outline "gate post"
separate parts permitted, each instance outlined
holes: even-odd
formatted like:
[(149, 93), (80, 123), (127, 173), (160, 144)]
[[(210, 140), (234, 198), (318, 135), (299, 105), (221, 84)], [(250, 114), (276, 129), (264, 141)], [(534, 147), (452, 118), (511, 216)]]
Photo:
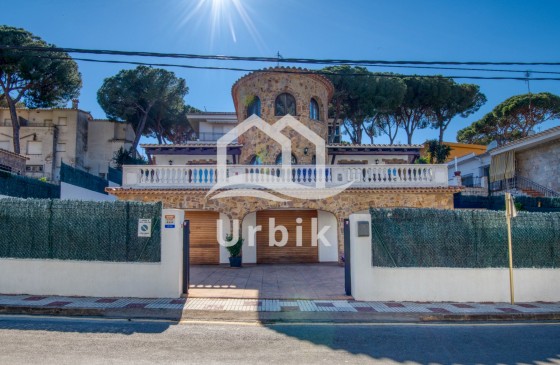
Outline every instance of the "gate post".
[(189, 265), (190, 259), (190, 220), (184, 220), (183, 225), (183, 281), (182, 279), (183, 285), (183, 294), (188, 294), (188, 292), (190, 281), (190, 263)]
[(345, 278), (345, 291), (346, 295), (350, 296), (352, 295), (351, 290), (351, 263), (350, 240), (350, 228), (349, 219), (344, 219), (344, 225), (343, 229), (344, 235), (344, 256)]

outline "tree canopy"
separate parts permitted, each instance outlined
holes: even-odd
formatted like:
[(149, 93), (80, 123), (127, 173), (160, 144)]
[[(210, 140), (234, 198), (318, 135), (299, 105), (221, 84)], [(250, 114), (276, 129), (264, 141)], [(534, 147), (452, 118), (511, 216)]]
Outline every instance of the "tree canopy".
[(432, 128), (439, 130), (439, 136), (438, 141), (441, 146), (445, 130), (447, 129), (454, 117), (459, 116), (464, 118), (476, 112), (486, 101), (485, 95), (481, 93), (479, 85), (469, 84), (458, 84), (452, 79), (442, 77), (430, 78), (430, 88), (431, 92), (430, 111)]
[(467, 127), (458, 131), (457, 138), (458, 142), (469, 143), (488, 144), (495, 140), (500, 145), (528, 136), (531, 131), (538, 125), (548, 120), (556, 119), (560, 119), (560, 96), (545, 92), (536, 94), (525, 94), (513, 96), (498, 105), (489, 113), (479, 120)]
[[(329, 114), (336, 125), (342, 125), (344, 131), (349, 137), (352, 143), (361, 143), (364, 131), (372, 141), (374, 136), (380, 132), (379, 126), (383, 124), (382, 114), (396, 107), (401, 101), (406, 89), (404, 83), (399, 79), (388, 74), (376, 74), (362, 67), (354, 67), (346, 66), (329, 66), (322, 70), (334, 85), (335, 91), (330, 103)], [(390, 134), (390, 130), (384, 129)]]
[(163, 69), (139, 66), (131, 70), (122, 70), (116, 75), (105, 79), (97, 94), (98, 101), (109, 119), (131, 122), (134, 129), (136, 136), (131, 148), (134, 157), (141, 136), (152, 134), (162, 139), (168, 122), (175, 121), (184, 115), (184, 98), (188, 92), (188, 88), (184, 79), (178, 77), (172, 72)]
[(55, 47), (29, 32), (23, 29), (6, 26), (0, 26), (0, 45), (12, 47), (16, 49), (0, 49), (0, 101), (9, 107), (12, 124), (14, 152), (20, 153), (19, 131), (20, 127), (16, 107), (22, 103), (29, 108), (61, 106), (73, 98), (78, 97), (82, 82), (78, 67), (68, 54), (63, 52), (35, 52), (24, 50), (18, 50), (19, 47)]

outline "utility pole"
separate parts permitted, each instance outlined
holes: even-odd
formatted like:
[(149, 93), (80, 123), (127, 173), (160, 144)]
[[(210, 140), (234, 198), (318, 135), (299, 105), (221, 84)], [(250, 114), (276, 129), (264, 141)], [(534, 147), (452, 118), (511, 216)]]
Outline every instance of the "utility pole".
[(514, 289), (513, 270), (512, 247), (511, 221), (511, 218), (517, 216), (517, 213), (511, 193), (505, 193), (506, 217), (507, 224), (508, 244), (509, 273), (510, 289), (510, 299), (512, 306), (514, 303)]

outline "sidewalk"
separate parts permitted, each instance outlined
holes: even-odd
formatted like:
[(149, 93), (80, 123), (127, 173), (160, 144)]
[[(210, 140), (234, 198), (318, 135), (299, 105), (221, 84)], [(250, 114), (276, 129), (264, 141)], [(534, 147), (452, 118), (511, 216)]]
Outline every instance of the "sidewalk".
[(41, 296), (21, 295), (0, 295), (0, 314), (34, 314), (72, 316), (96, 316), (117, 318), (185, 320), (272, 321), (321, 321), (334, 322), (415, 321), (480, 320), (560, 320), (560, 302), (543, 302), (510, 304), (506, 303), (438, 303), (396, 302), (359, 302), (351, 300), (308, 300), (258, 299), (179, 298), (155, 299)]

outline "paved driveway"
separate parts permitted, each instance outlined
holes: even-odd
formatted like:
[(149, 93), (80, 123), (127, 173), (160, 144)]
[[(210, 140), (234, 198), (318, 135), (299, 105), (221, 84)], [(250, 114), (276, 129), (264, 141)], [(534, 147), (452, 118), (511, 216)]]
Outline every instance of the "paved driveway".
[(242, 268), (232, 268), (220, 265), (191, 265), (191, 273), (189, 297), (226, 298), (253, 298), (276, 299), (349, 299), (344, 292), (344, 268), (335, 263), (330, 264), (311, 264), (267, 265), (263, 264), (250, 266), (246, 265)]

